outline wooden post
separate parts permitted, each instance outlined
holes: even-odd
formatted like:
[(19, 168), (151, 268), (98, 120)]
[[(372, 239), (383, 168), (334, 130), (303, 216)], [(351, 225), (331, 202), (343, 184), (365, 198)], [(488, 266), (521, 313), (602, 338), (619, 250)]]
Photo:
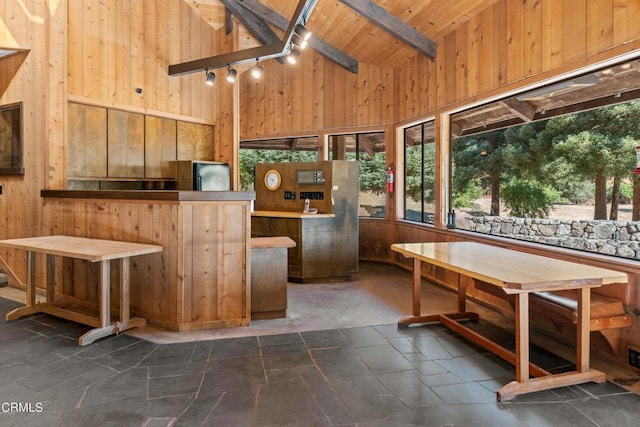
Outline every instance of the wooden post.
[(415, 316), (420, 316), (421, 312), (421, 260), (417, 258), (414, 258), (413, 273), (413, 284), (412, 307), (412, 314)]
[(118, 279), (120, 291), (120, 317), (119, 322), (125, 325), (129, 322), (130, 316), (130, 310), (129, 306), (130, 298), (130, 288), (129, 284), (130, 276), (130, 265), (129, 258), (122, 258), (118, 260), (119, 265), (120, 275)]
[(29, 308), (35, 305), (35, 298), (36, 294), (35, 290), (36, 270), (36, 253), (33, 251), (27, 251), (27, 258), (28, 272), (26, 292), (26, 304)]
[(529, 293), (517, 293), (515, 296), (515, 309), (516, 353), (516, 381), (520, 383), (525, 383), (529, 381), (529, 307)]
[(109, 266), (110, 260), (102, 260), (100, 263), (99, 294), (100, 323), (100, 327), (104, 328), (110, 325), (110, 264)]
[(55, 262), (56, 256), (49, 254), (47, 254), (47, 258), (46, 287), (46, 302), (55, 302), (55, 292), (56, 294), (55, 285)]
[(580, 288), (578, 295), (577, 328), (576, 362), (576, 370), (579, 372), (586, 372), (589, 370), (590, 332), (590, 288)]

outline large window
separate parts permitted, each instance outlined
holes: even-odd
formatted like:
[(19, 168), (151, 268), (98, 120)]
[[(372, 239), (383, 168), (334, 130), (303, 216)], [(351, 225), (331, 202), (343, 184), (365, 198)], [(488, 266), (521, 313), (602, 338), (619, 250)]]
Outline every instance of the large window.
[(404, 209), (404, 219), (433, 224), (435, 219), (435, 154), (434, 131), (434, 122), (430, 121), (404, 129), (404, 176), (405, 180), (404, 185), (405, 192), (404, 197), (405, 204)]
[(452, 129), (456, 130), (451, 143), (451, 203), (456, 212), (456, 227), (471, 231), (635, 259), (640, 259), (640, 196), (640, 175), (636, 174), (636, 147), (640, 145), (640, 101), (633, 100), (640, 96), (640, 72), (634, 64), (625, 63), (452, 115)]
[(329, 136), (329, 158), (335, 160), (347, 160), (358, 161), (359, 165), (360, 190), (359, 197), (359, 216), (364, 217), (384, 218), (386, 214), (386, 196), (385, 165), (386, 161), (385, 148), (385, 132), (372, 132), (352, 134), (334, 135)]

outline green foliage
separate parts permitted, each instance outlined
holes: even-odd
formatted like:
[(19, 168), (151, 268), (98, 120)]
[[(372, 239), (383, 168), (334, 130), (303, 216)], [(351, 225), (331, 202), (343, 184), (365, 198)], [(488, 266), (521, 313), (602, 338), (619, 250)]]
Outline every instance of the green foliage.
[(386, 187), (385, 160), (385, 153), (381, 152), (377, 152), (374, 157), (364, 153), (360, 153), (359, 164), (360, 185), (361, 191), (368, 191), (374, 193), (381, 193), (385, 191)]
[(510, 215), (518, 217), (532, 217), (543, 218), (548, 217), (553, 204), (559, 200), (560, 196), (559, 192), (548, 186), (543, 185), (536, 181), (516, 178), (512, 180), (501, 188), (501, 194), (506, 206), (510, 211)]
[(474, 201), (481, 197), (482, 191), (481, 185), (479, 179), (474, 179), (467, 182), (467, 185), (462, 188), (459, 185), (458, 189), (452, 192), (452, 206), (455, 208), (459, 208), (468, 207), (472, 206)]
[[(622, 181), (620, 184), (619, 196), (623, 199), (628, 201), (633, 198), (633, 183), (626, 181)], [(610, 185), (607, 189), (607, 197), (610, 201), (612, 197), (612, 191), (613, 189)]]
[[(506, 202), (509, 197), (503, 194), (504, 189), (522, 195), (530, 191), (544, 194), (541, 189), (554, 189), (553, 194), (547, 194), (547, 200), (576, 203), (595, 202), (595, 214), (600, 215), (606, 207), (606, 198), (604, 183), (615, 178), (625, 183), (635, 165), (634, 147), (640, 144), (640, 102), (637, 101), (550, 119), (457, 139), (452, 142), (452, 187), (454, 203), (464, 203), (464, 198), (460, 197), (473, 179), (480, 180), (481, 188), (500, 190), (500, 198)], [(509, 208), (515, 212), (544, 212), (545, 197), (531, 197), (512, 199)], [(533, 187), (522, 187), (522, 181), (538, 184)], [(621, 193), (629, 194), (628, 185), (621, 185)], [(491, 183), (496, 184), (496, 180), (500, 180), (500, 187), (491, 187)]]
[(421, 146), (412, 146), (410, 147), (406, 147), (405, 152), (405, 193), (406, 197), (417, 201), (421, 200), (421, 191), (422, 185), (421, 181), (422, 159), (422, 151)]

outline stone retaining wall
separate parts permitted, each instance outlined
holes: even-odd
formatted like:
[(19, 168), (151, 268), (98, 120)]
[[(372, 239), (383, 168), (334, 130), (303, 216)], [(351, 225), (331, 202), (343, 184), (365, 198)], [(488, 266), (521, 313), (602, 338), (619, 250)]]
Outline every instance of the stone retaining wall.
[(471, 231), (563, 247), (640, 260), (640, 222), (596, 220), (570, 220), (540, 219), (482, 216), (467, 216), (456, 218), (456, 228)]

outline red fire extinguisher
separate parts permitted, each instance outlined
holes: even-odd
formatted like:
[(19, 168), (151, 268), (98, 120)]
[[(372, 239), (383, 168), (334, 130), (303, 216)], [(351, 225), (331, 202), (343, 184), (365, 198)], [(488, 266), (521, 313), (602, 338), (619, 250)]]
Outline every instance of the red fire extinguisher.
[(386, 171), (387, 190), (390, 194), (394, 192), (394, 172), (392, 166), (389, 166)]

